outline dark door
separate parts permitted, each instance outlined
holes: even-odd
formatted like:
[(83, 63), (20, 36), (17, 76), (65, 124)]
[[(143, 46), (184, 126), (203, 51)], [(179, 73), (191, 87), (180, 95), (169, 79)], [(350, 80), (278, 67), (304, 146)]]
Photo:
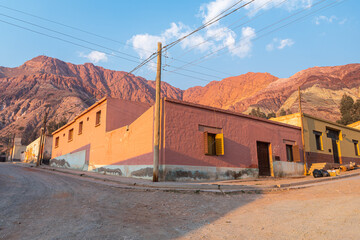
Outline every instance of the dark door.
[(269, 143), (261, 142), (257, 142), (257, 150), (258, 160), (259, 176), (271, 176), (270, 164), (269, 157)]
[(331, 139), (332, 143), (332, 148), (334, 163), (340, 163), (339, 158), (339, 152), (337, 142), (338, 139), (339, 141), (339, 131), (331, 129), (327, 129), (327, 137)]
[(332, 139), (332, 145), (333, 153), (334, 163), (340, 163), (339, 161), (338, 148), (337, 143), (335, 139)]

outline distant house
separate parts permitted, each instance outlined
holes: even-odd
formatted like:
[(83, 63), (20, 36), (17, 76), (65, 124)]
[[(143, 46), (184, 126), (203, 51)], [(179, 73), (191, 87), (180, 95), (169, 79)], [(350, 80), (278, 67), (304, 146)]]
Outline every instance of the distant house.
[[(299, 127), (288, 125), (229, 111), (171, 99), (161, 99), (161, 110), (160, 180), (201, 180), (246, 178), (244, 177), (302, 175), (304, 171), (304, 164), (302, 158), (301, 132)], [(53, 147), (51, 165), (56, 166), (134, 177), (151, 178), (153, 170), (153, 141), (154, 107), (147, 104), (110, 98), (106, 98), (98, 102), (82, 113), (73, 121), (53, 133)]]
[[(318, 163), (322, 162), (343, 164), (351, 162), (360, 163), (359, 140), (360, 142), (360, 130), (325, 120), (317, 118), (307, 114), (303, 114), (304, 134), (306, 156), (306, 160), (309, 167), (313, 163)], [(289, 115), (271, 119), (275, 121), (290, 124), (297, 126), (301, 126), (301, 117), (299, 113)]]
[[(40, 137), (38, 138), (28, 145), (27, 144), (26, 149), (24, 159), (23, 161), (29, 163), (36, 163), (38, 156), (39, 153)], [(43, 159), (45, 160), (49, 160), (51, 159), (52, 143), (52, 135), (46, 135), (44, 139)]]
[(22, 145), (21, 142), (21, 138), (15, 138), (14, 141), (14, 143), (10, 150), (9, 161), (19, 161), (23, 160), (21, 158), (26, 149), (26, 146)]

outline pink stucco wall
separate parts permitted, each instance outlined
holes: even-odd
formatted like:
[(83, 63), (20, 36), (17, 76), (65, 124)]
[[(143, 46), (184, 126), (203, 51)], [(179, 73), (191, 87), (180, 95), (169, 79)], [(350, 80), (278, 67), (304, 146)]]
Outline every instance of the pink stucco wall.
[[(164, 156), (162, 156), (162, 163), (168, 165), (173, 165), (215, 167), (258, 168), (257, 149), (256, 141), (267, 142), (271, 144), (271, 152), (272, 156), (280, 156), (280, 161), (286, 161), (286, 145), (283, 140), (295, 141), (297, 145), (301, 145), (301, 133), (300, 128), (288, 125), (275, 123), (270, 121), (230, 112), (182, 102), (168, 99), (164, 101), (165, 136), (164, 141)], [(204, 141), (203, 132), (199, 131), (199, 125), (221, 128), (224, 135), (224, 144), (225, 154), (222, 156), (209, 156), (204, 154)]]

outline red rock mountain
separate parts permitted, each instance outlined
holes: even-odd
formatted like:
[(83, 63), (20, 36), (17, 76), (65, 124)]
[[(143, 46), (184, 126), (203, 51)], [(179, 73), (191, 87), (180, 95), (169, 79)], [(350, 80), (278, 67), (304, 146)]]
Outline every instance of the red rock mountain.
[[(37, 135), (46, 107), (50, 108), (49, 120), (58, 120), (62, 118), (71, 119), (103, 96), (108, 96), (153, 103), (155, 96), (155, 82), (130, 74), (126, 76), (126, 72), (109, 70), (89, 63), (78, 65), (67, 63), (57, 59), (44, 56), (39, 56), (18, 67), (12, 68), (0, 67), (0, 137), (4, 140), (12, 133), (22, 136), (25, 131), (27, 138), (32, 138)], [(257, 107), (267, 113), (273, 111), (278, 113), (282, 107), (296, 113), (298, 106), (298, 99), (297, 88), (301, 86), (304, 111), (313, 115), (335, 121), (340, 118), (338, 109), (341, 97), (345, 93), (351, 96), (355, 99), (359, 99), (360, 75), (360, 64), (349, 64), (349, 65), (330, 67), (316, 67), (303, 70), (288, 78), (280, 79), (268, 73), (249, 73), (224, 79), (218, 82), (212, 82), (203, 87), (194, 87), (183, 91), (166, 83), (162, 83), (162, 95), (172, 98), (243, 112), (248, 112)], [(29, 137), (28, 132), (34, 132), (34, 136)]]
[[(89, 63), (82, 65), (77, 65), (61, 61), (57, 59), (44, 56), (39, 56), (15, 68), (0, 67), (0, 135), (3, 139), (14, 133), (21, 136), (26, 129), (27, 132), (39, 129), (46, 107), (50, 107), (49, 120), (70, 119), (85, 109), (99, 99), (105, 96), (117, 97), (130, 100), (148, 102), (153, 103), (155, 96), (155, 86), (154, 82), (130, 74), (126, 76), (126, 72), (109, 70)], [(178, 99), (182, 99), (183, 91), (166, 83), (162, 83), (162, 92), (163, 96)]]

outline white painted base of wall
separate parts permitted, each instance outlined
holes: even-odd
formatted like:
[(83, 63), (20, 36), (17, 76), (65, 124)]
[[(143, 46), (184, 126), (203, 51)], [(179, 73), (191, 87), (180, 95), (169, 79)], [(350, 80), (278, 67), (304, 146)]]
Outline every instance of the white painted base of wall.
[(192, 181), (196, 180), (200, 181), (209, 180), (226, 180), (235, 179), (254, 178), (258, 177), (259, 172), (257, 168), (243, 168), (221, 167), (195, 166), (174, 165), (160, 165), (160, 174), (161, 180), (170, 181)]
[(301, 162), (292, 162), (278, 161), (274, 161), (273, 164), (274, 172), (274, 176), (277, 177), (284, 177), (295, 176), (293, 177), (299, 176), (303, 176), (304, 174), (304, 164)]
[(86, 150), (85, 150), (74, 153), (71, 153), (56, 157), (50, 160), (50, 166), (75, 169), (86, 171), (88, 170), (88, 166), (86, 163), (85, 158), (86, 154)]

